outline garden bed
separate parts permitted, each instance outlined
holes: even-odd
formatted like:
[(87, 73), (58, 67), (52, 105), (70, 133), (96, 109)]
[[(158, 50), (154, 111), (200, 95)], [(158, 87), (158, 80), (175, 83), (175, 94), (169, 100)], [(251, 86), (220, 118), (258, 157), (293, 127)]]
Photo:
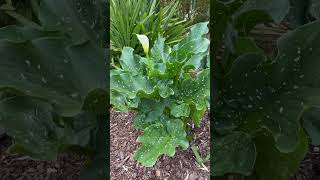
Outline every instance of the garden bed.
[(7, 148), (12, 144), (12, 139), (8, 137), (3, 137), (5, 138), (0, 138), (0, 179), (3, 180), (78, 180), (80, 171), (84, 160), (84, 158), (75, 154), (65, 153), (59, 155), (58, 160), (54, 161), (37, 161), (33, 160), (26, 156), (13, 155), (6, 153)]
[[(128, 113), (120, 113), (111, 111), (110, 120), (110, 161), (111, 179), (117, 180), (127, 179), (138, 180), (156, 179), (169, 180), (173, 179), (182, 180), (202, 180), (209, 179), (209, 172), (201, 169), (197, 167), (194, 155), (190, 147), (186, 151), (182, 151), (179, 147), (177, 151), (174, 157), (162, 156), (158, 161), (154, 167), (148, 168), (142, 166), (133, 160), (133, 154), (139, 145), (136, 140), (140, 132), (132, 127), (132, 120), (134, 115), (132, 112)], [(207, 112), (202, 120), (200, 128), (195, 128), (193, 134), (195, 135), (195, 139), (189, 145), (193, 144), (197, 146), (202, 156), (206, 156), (210, 151), (210, 132), (209, 115)], [(209, 170), (210, 168), (210, 162), (204, 163)]]

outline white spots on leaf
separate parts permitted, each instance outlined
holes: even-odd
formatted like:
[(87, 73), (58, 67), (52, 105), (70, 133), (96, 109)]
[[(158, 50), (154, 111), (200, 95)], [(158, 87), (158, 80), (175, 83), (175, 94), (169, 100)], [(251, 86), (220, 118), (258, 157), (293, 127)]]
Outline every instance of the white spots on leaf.
[(281, 106), (279, 110), (280, 113), (282, 113), (284, 109), (282, 106)]
[(43, 77), (42, 76), (41, 81), (46, 84), (47, 82), (47, 80)]
[(301, 54), (301, 48), (299, 46), (297, 49), (297, 53), (300, 54)]
[(299, 56), (295, 58), (294, 61), (294, 62), (298, 62), (299, 61), (301, 57)]
[(96, 24), (96, 23), (97, 22), (93, 21), (90, 27), (91, 29), (95, 29), (94, 28)]
[(70, 23), (71, 22), (71, 18), (70, 17), (66, 17), (65, 20), (66, 23)]
[(22, 73), (20, 73), (21, 78), (25, 80), (26, 78), (26, 76)]
[(25, 61), (28, 66), (31, 66), (31, 64), (29, 60), (28, 59)]
[(79, 96), (79, 94), (75, 92), (70, 95), (72, 96), (70, 97), (75, 98)]

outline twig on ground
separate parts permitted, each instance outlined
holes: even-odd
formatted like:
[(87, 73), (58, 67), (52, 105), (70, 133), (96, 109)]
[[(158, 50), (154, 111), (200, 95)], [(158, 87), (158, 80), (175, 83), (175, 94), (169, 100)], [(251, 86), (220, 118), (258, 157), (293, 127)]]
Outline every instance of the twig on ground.
[(130, 158), (130, 155), (126, 157), (117, 167), (118, 168), (122, 167), (125, 162)]

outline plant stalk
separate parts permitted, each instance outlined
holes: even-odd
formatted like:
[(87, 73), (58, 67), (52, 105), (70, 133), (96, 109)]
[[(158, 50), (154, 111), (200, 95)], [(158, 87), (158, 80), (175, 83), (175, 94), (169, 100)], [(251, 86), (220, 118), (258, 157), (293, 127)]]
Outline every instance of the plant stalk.
[(151, 76), (152, 72), (152, 66), (150, 58), (148, 54), (149, 53), (146, 53), (146, 57), (148, 62), (149, 72), (149, 78)]

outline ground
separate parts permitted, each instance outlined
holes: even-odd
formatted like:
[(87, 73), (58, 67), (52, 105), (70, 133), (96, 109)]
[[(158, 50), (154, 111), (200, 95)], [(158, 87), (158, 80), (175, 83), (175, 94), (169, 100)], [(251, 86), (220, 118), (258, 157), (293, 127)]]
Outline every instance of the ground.
[(35, 161), (25, 156), (13, 155), (9, 154), (5, 152), (12, 142), (10, 138), (6, 137), (2, 137), (0, 140), (0, 180), (77, 180), (79, 177), (79, 173), (83, 163), (83, 158), (77, 155), (73, 154), (69, 154), (65, 153), (60, 155), (57, 161)]
[[(151, 179), (172, 180), (205, 180), (209, 179), (209, 172), (201, 169), (197, 167), (195, 157), (190, 147), (185, 152), (178, 148), (174, 157), (163, 156), (159, 159), (154, 167), (148, 168), (144, 167), (139, 164), (132, 158), (134, 152), (138, 147), (139, 145), (136, 140), (140, 132), (132, 127), (132, 120), (134, 116), (134, 112), (124, 113), (119, 113), (112, 111), (110, 117), (110, 161), (111, 165), (110, 169), (111, 171), (110, 175), (112, 180), (147, 180)], [(209, 133), (210, 125), (209, 115), (207, 112), (201, 123), (201, 128), (194, 128), (195, 140), (190, 143), (197, 146), (201, 155), (206, 156), (210, 151), (210, 131)], [(210, 162), (206, 162), (205, 165), (210, 170)]]

